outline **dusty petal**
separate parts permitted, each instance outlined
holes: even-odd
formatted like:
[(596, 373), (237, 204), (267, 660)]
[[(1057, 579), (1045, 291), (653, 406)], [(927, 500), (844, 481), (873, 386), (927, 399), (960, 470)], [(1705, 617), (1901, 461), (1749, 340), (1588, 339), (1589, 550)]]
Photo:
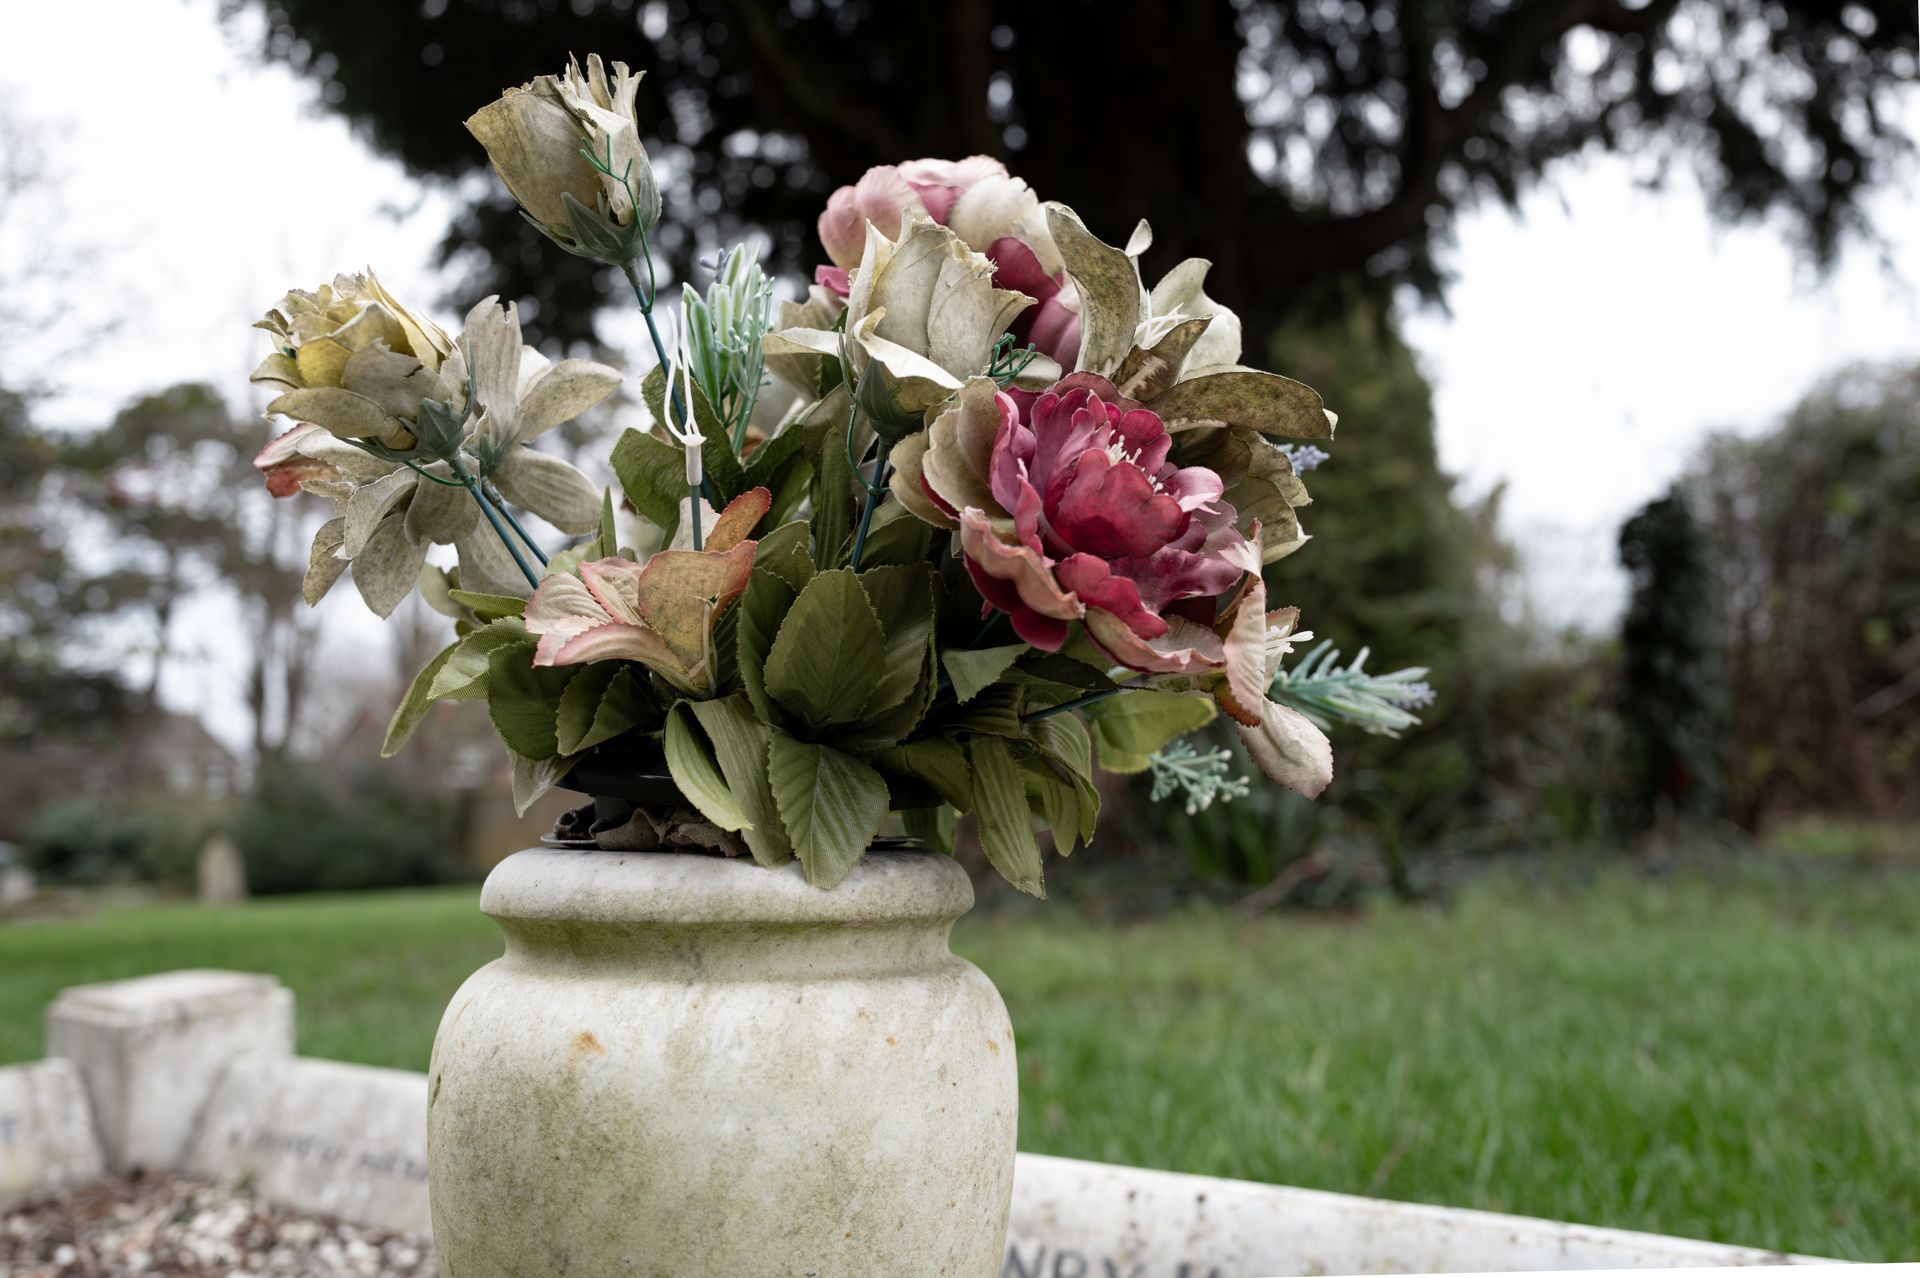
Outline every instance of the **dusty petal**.
[(290, 391), (267, 404), (266, 412), (320, 425), (334, 435), (344, 438), (369, 438), (402, 445), (411, 443), (411, 433), (402, 422), (387, 413), (375, 401), (338, 387), (315, 387)]
[(922, 431), (904, 437), (890, 450), (889, 459), (893, 469), (889, 485), (893, 497), (924, 522), (943, 528), (958, 529), (958, 521), (930, 495), (924, 473), (924, 464), (930, 444), (930, 432)]
[(422, 399), (446, 399), (446, 391), (439, 378), (412, 355), (395, 352), (382, 341), (351, 354), (341, 370), (340, 386), (375, 402), (389, 416), (411, 420), (417, 417)]
[(990, 477), (995, 439), (1018, 424), (1018, 411), (1012, 400), (999, 391), (990, 378), (971, 378), (936, 417), (926, 433), (927, 449), (921, 464), (929, 486), (951, 509), (960, 510), (970, 506), (990, 509), (996, 506)]
[(1221, 699), (1221, 704), (1233, 717), (1246, 726), (1258, 726), (1272, 675), (1268, 669), (1266, 640), (1269, 624), (1265, 612), (1267, 594), (1264, 582), (1256, 571), (1242, 596), (1223, 640), (1228, 697)]
[(399, 505), (409, 499), (420, 482), (419, 478), (413, 471), (399, 470), (354, 491), (346, 506), (342, 554), (349, 559), (357, 558), (390, 513)]
[(328, 593), (348, 567), (348, 561), (337, 555), (344, 535), (344, 518), (335, 518), (328, 521), (318, 529), (311, 545), (309, 565), (303, 581), (303, 597), (308, 606), (315, 606)]
[[(467, 489), (422, 480), (408, 505), (406, 515), (407, 534), (413, 539), (451, 545), (474, 530), (481, 517), (478, 506)], [(438, 473), (445, 473), (445, 463), (439, 463), (433, 469)]]
[(601, 492), (579, 470), (557, 457), (524, 446), (511, 449), (491, 478), (505, 499), (535, 514), (568, 534), (583, 534), (597, 529), (602, 509)]
[(1336, 419), (1328, 413), (1319, 394), (1303, 384), (1278, 375), (1249, 369), (1213, 373), (1179, 382), (1149, 405), (1166, 423), (1170, 431), (1206, 426), (1237, 427), (1294, 438), (1319, 439), (1332, 438)]
[(480, 520), (472, 530), (455, 542), (459, 558), (461, 587), (466, 590), (525, 598), (531, 589), (525, 577), (490, 525)]
[(353, 581), (367, 606), (379, 617), (388, 617), (414, 588), (427, 555), (427, 544), (412, 542), (405, 534), (403, 518), (396, 513), (383, 520), (353, 560)]
[(1300, 712), (1266, 700), (1258, 727), (1243, 726), (1240, 731), (1241, 738), (1251, 758), (1266, 776), (1308, 798), (1318, 797), (1334, 776), (1331, 745), (1324, 733)]
[(1105, 375), (1117, 369), (1131, 347), (1141, 314), (1142, 290), (1134, 259), (1125, 252), (1103, 243), (1090, 233), (1076, 213), (1063, 204), (1047, 204), (1048, 226), (1080, 299), (1080, 344), (1076, 369)]
[(579, 565), (580, 579), (601, 608), (614, 620), (632, 624), (645, 624), (637, 603), (639, 586), (644, 569), (642, 564), (615, 555)]
[(523, 443), (534, 439), (561, 423), (571, 420), (604, 400), (618, 388), (623, 378), (617, 369), (588, 360), (568, 359), (537, 374), (527, 383), (519, 398), (519, 438)]
[(1028, 546), (1009, 544), (995, 535), (985, 513), (978, 508), (968, 507), (961, 514), (963, 548), (970, 562), (987, 576), (1011, 583), (1024, 606), (1043, 616), (1065, 621), (1077, 620), (1086, 612), (1080, 601), (1061, 587), (1054, 577), (1045, 556)]
[(1088, 633), (1117, 663), (1146, 673), (1195, 674), (1220, 668), (1225, 660), (1223, 643), (1211, 630), (1178, 616), (1167, 617), (1168, 629), (1164, 635), (1149, 640), (1143, 638), (1117, 617), (1100, 609), (1089, 608), (1084, 619)]

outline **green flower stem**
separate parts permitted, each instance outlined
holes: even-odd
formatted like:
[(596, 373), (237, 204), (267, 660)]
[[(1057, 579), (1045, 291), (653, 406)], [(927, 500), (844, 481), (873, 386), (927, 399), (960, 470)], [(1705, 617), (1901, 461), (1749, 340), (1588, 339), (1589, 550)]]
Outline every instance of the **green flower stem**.
[(551, 561), (539, 544), (524, 528), (514, 515), (498, 490), (489, 482), (484, 481), (484, 495), (495, 507), (544, 568)]
[(890, 459), (883, 454), (876, 463), (874, 482), (867, 486), (868, 498), (864, 505), (856, 533), (851, 556), (851, 566), (856, 572), (860, 568), (865, 542), (876, 507), (885, 500), (888, 491), (887, 483), (890, 472)]
[[(665, 379), (671, 413), (677, 417), (682, 429), (687, 429), (690, 420), (688, 407), (684, 405), (673, 377), (672, 367), (653, 314), (654, 301), (657, 290), (650, 250), (642, 239), (643, 252), (647, 265), (647, 283), (643, 285), (635, 262), (629, 261), (622, 264), (623, 271), (633, 291)], [(689, 483), (692, 544), (695, 551), (703, 549), (702, 509), (704, 483)]]
[(450, 458), (449, 462), (454, 475), (476, 503), (503, 545), (507, 549), (531, 587), (538, 589), (539, 577), (530, 566), (492, 504), (481, 491), (481, 481), (475, 476), (468, 474), (457, 458)]
[(1094, 691), (1061, 703), (1024, 714), (1019, 718), (1023, 724), (1033, 722), (1095, 704), (1127, 691), (1137, 690), (1144, 685), (1137, 683), (1129, 683), (1102, 690)]

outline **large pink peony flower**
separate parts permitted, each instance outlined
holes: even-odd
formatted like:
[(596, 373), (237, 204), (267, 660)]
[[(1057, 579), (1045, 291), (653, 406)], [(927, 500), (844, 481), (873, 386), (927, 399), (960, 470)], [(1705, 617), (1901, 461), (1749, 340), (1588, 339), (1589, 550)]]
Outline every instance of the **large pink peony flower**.
[[(1206, 467), (1179, 467), (1168, 458), (1172, 441), (1160, 417), (1121, 397), (1106, 379), (1077, 373), (1036, 398), (1025, 412), (1009, 394), (964, 397), (944, 424), (937, 422), (921, 472), (926, 491), (943, 511), (959, 521), (969, 572), (989, 607), (1007, 612), (1019, 637), (1040, 648), (1058, 649), (1076, 619), (1117, 664), (1157, 673), (1196, 673), (1225, 665), (1224, 640), (1214, 632), (1218, 600), (1258, 570), (1258, 552), (1235, 527), (1236, 511), (1222, 499), (1222, 480)], [(987, 410), (994, 413), (990, 451), (984, 455)]]
[[(1074, 292), (1057, 262), (1051, 270), (1042, 259), (1058, 257), (1046, 235), (1035, 197), (999, 160), (979, 155), (955, 161), (927, 158), (869, 169), (857, 183), (835, 190), (816, 226), (832, 264), (816, 268), (816, 282), (845, 297), (849, 292), (848, 272), (860, 263), (869, 222), (889, 239), (899, 240), (906, 212), (916, 209), (951, 230), (995, 264), (994, 286), (1021, 292), (1036, 299), (1009, 327), (1019, 343), (1029, 343), (1067, 368), (1079, 355), (1080, 317)], [(976, 197), (966, 208), (960, 202), (971, 193)]]

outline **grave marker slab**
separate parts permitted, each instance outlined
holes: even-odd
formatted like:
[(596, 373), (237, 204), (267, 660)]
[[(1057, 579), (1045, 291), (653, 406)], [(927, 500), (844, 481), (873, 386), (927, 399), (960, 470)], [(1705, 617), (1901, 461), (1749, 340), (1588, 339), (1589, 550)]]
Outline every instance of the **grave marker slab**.
[(36, 1197), (96, 1178), (106, 1170), (79, 1072), (67, 1061), (51, 1060), (0, 1069), (0, 1212)]
[(247, 1051), (291, 1055), (294, 1039), (292, 994), (269, 976), (213, 970), (190, 970), (66, 989), (50, 1005), (47, 1015), (48, 1055), (73, 1061), (84, 1080), (108, 1163), (115, 1171), (178, 1167), (214, 1082), (232, 1058)]
[(1017, 1161), (1008, 1249), (1001, 1278), (1281, 1278), (1294, 1275), (1457, 1273), (1503, 1271), (1766, 1265), (1810, 1262), (1810, 1258), (1691, 1240), (1476, 1211), (1384, 1201), (1324, 1192), (1022, 1154)]
[(337, 1217), (356, 1224), (396, 1231), (429, 1234), (426, 1140), (427, 1082), (425, 1074), (276, 1055), (249, 1055), (236, 1058), (221, 1077), (206, 1107), (206, 1117), (188, 1155), (186, 1170), (231, 1182), (246, 1178), (264, 1196), (301, 1211)]

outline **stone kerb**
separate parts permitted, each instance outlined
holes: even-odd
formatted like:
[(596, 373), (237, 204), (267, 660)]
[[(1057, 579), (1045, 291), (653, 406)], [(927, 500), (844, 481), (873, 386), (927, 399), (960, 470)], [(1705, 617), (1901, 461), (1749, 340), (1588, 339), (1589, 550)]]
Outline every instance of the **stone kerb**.
[(290, 1056), (294, 1044), (293, 995), (271, 977), (227, 971), (191, 970), (66, 989), (47, 1010), (47, 1054), (73, 1062), (84, 1082), (108, 1165), (115, 1171), (180, 1167), (207, 1099), (222, 1071), (235, 1057), (251, 1052)]
[(429, 1234), (426, 1140), (428, 1084), (423, 1074), (302, 1058), (247, 1053), (235, 1059), (220, 1077), (186, 1161), (187, 1171), (222, 1180), (246, 1179), (265, 1197), (301, 1211), (397, 1232)]
[(97, 1178), (104, 1172), (104, 1163), (79, 1073), (68, 1061), (50, 1060), (0, 1069), (0, 1212), (20, 1203)]

